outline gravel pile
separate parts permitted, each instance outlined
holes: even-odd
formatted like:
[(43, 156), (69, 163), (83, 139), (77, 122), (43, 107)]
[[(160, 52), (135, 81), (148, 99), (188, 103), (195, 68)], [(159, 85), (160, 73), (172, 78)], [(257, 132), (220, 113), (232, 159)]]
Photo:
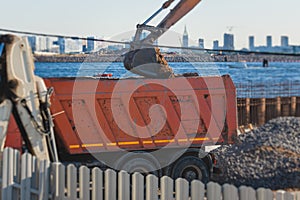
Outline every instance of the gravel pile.
[(230, 146), (223, 146), (215, 150), (214, 151), (218, 160), (218, 164), (222, 170), (223, 174), (216, 180), (222, 184), (225, 183), (230, 183), (237, 186), (244, 185), (251, 186), (255, 188), (262, 187), (274, 189), (296, 188), (300, 188), (300, 118), (292, 117), (281, 117), (270, 121), (260, 128), (239, 136), (237, 144)]

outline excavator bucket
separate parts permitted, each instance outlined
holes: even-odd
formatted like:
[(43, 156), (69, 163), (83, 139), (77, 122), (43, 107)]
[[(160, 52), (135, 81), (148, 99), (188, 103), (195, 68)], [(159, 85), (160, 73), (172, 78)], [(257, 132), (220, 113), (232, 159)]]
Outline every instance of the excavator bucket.
[[(138, 24), (136, 32), (134, 39), (131, 43), (131, 51), (125, 54), (124, 64), (125, 68), (133, 73), (143, 76), (147, 78), (169, 78), (174, 77), (173, 71), (168, 65), (166, 61), (160, 52), (159, 48), (149, 48), (153, 43), (156, 40), (178, 21), (197, 5), (201, 0), (180, 0), (179, 2), (169, 13), (156, 27), (147, 25), (147, 24), (164, 9), (168, 8), (174, 0), (169, 0), (162, 4), (164, 5), (142, 24)], [(146, 38), (142, 39), (141, 36), (143, 30), (150, 32)]]
[(167, 63), (167, 62), (163, 56), (160, 52), (159, 48), (145, 48), (141, 49), (133, 50), (125, 54), (124, 64), (125, 68), (131, 72), (145, 77), (152, 78), (170, 78), (174, 77), (174, 73)]

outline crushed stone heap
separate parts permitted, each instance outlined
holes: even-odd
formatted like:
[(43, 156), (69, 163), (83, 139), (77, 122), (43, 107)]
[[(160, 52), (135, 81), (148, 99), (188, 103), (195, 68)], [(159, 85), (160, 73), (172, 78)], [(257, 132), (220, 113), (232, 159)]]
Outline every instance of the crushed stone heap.
[(215, 150), (214, 149), (219, 166), (222, 170), (222, 175), (216, 180), (222, 184), (225, 183), (230, 183), (237, 186), (244, 185), (251, 186), (255, 188), (262, 187), (273, 189), (300, 188), (300, 118), (292, 117), (280, 117), (270, 121), (261, 127), (250, 132), (240, 135), (236, 144), (229, 146), (223, 146)]

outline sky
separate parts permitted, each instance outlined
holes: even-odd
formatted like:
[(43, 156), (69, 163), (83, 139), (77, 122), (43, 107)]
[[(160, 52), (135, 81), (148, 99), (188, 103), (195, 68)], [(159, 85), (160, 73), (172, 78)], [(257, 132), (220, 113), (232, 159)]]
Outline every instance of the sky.
[[(74, 0), (48, 0), (44, 1), (38, 0), (2, 0), (1, 4), (0, 19), (0, 28), (12, 29), (54, 34), (60, 34), (82, 36), (95, 36), (110, 39), (126, 39), (126, 33), (134, 31), (136, 24), (141, 23), (154, 13), (162, 4), (166, 0), (122, 0), (118, 1), (114, 0), (88, 0), (84, 1)], [(300, 0), (253, 0), (249, 1), (243, 0), (203, 0), (195, 8), (171, 28), (169, 32), (175, 32), (181, 35), (186, 25), (191, 41), (195, 42), (200, 38), (205, 39), (205, 48), (211, 48), (214, 40), (219, 40), (221, 46), (223, 43), (223, 35), (226, 31), (235, 35), (235, 46), (237, 50), (243, 47), (248, 47), (248, 36), (251, 35), (255, 36), (255, 46), (265, 45), (267, 35), (273, 35), (273, 45), (280, 45), (280, 35), (289, 36), (291, 45), (300, 45), (300, 26), (299, 24), (300, 14), (299, 10), (300, 6)], [(159, 15), (155, 20), (151, 21), (150, 25), (157, 25), (162, 18), (171, 10), (169, 8)], [(172, 38), (177, 42), (180, 40), (177, 36)], [(175, 0), (172, 7), (180, 0)]]

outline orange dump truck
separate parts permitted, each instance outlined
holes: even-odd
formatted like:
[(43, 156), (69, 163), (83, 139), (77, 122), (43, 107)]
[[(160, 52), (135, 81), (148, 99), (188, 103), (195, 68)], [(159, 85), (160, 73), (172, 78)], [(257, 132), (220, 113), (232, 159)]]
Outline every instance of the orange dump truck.
[(92, 166), (110, 167), (119, 170), (123, 169), (129, 171), (151, 172), (157, 175), (168, 175), (172, 177), (184, 177), (188, 179), (200, 179), (207, 181), (213, 170), (213, 155), (205, 153), (205, 149), (213, 145), (219, 145), (233, 143), (237, 133), (236, 104), (236, 93), (234, 85), (230, 77), (226, 75), (221, 77), (179, 77), (168, 79), (145, 79), (139, 78), (117, 79), (71, 78), (52, 78), (44, 79), (47, 86), (55, 88), (51, 100), (51, 112), (53, 116), (55, 125), (55, 134), (61, 161), (82, 163)]
[(151, 172), (159, 176), (166, 175), (176, 178), (183, 177), (189, 180), (196, 179), (207, 181), (214, 171), (214, 154), (206, 153), (208, 149), (220, 145), (233, 143), (237, 135), (236, 102), (236, 91), (231, 78), (227, 75), (220, 77), (214, 77), (184, 76), (176, 76), (167, 79), (133, 78), (116, 79), (108, 78), (56, 78), (42, 79), (33, 73), (34, 65), (27, 40), (11, 35), (2, 35), (0, 39), (0, 46), (3, 50), (1, 54), (0, 85), (0, 138), (1, 146), (5, 145), (20, 149), (25, 147), (39, 159), (82, 164), (132, 172), (137, 171), (145, 173)]
[[(179, 77), (167, 79), (147, 79), (139, 78), (117, 79), (107, 78), (103, 79), (87, 78), (53, 78), (43, 79), (48, 87), (53, 87), (54, 91), (51, 97), (51, 112), (53, 117), (56, 142), (60, 161), (79, 165), (84, 164), (91, 167), (98, 166), (102, 168), (110, 168), (132, 172), (137, 171), (145, 173), (151, 172), (158, 176), (167, 175), (174, 178), (183, 177), (189, 180), (198, 179), (206, 182), (214, 172), (214, 159), (212, 154), (206, 152), (207, 149), (216, 145), (231, 144), (237, 135), (236, 102), (236, 90), (230, 77), (226, 75), (221, 77)], [(11, 123), (9, 124), (6, 145), (18, 148), (21, 144), (16, 124), (11, 117)]]

